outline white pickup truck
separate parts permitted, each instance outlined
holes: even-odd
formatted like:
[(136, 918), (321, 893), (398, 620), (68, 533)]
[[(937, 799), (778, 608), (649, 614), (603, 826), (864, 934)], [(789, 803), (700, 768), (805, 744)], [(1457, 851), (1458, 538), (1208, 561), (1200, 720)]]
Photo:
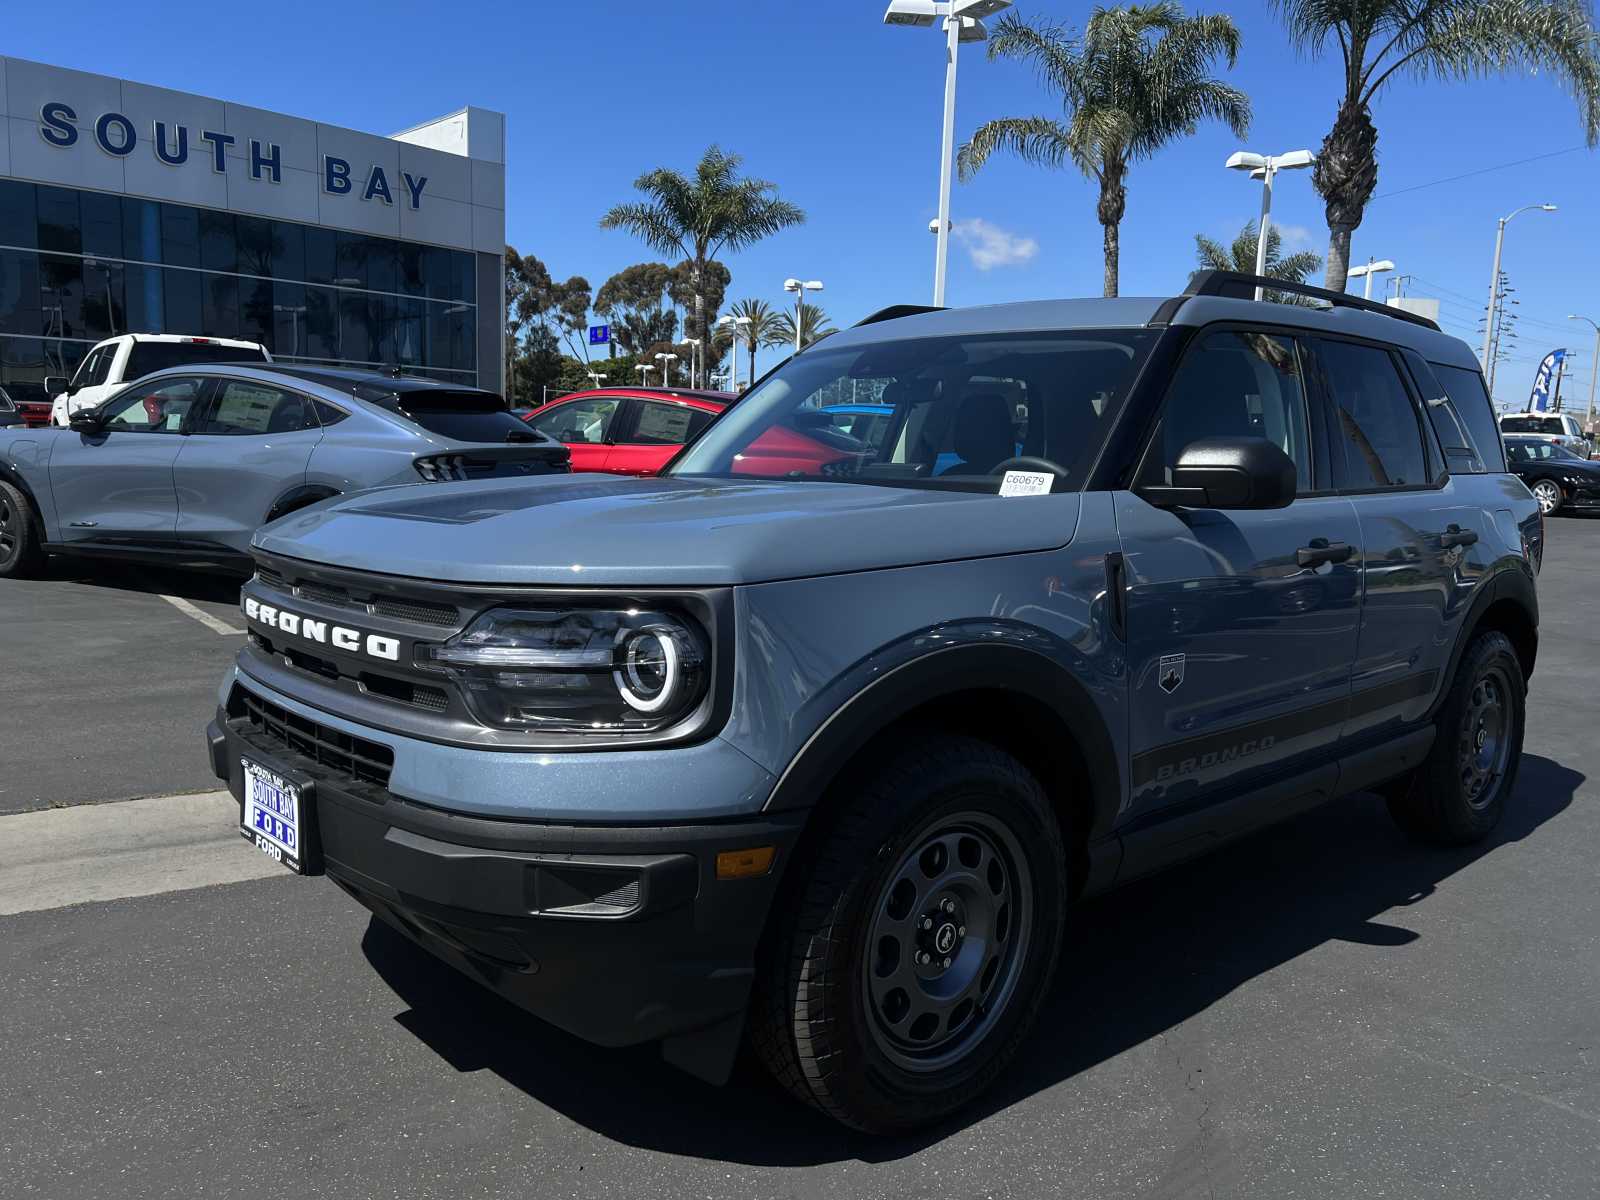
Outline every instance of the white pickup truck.
[(97, 406), (123, 385), (161, 369), (197, 363), (238, 362), (271, 362), (271, 355), (258, 343), (235, 339), (162, 334), (122, 334), (95, 344), (69, 380), (58, 375), (44, 378), (45, 393), (52, 399), (51, 424), (67, 428), (72, 413)]

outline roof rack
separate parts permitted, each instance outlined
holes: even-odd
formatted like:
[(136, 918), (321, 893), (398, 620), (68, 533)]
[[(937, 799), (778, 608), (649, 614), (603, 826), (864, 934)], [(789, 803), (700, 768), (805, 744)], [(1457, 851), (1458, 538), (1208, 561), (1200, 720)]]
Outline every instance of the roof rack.
[(1440, 328), (1434, 321), (1419, 314), (1346, 293), (1333, 291), (1308, 284), (1238, 272), (1215, 270), (1199, 270), (1192, 275), (1184, 292), (1185, 296), (1212, 296), (1254, 300), (1256, 288), (1300, 295), (1326, 303), (1330, 306), (1357, 309), (1401, 320), (1436, 331)]
[(912, 315), (945, 310), (942, 306), (907, 304), (897, 304), (885, 307), (870, 314), (857, 321), (854, 327), (859, 327)]

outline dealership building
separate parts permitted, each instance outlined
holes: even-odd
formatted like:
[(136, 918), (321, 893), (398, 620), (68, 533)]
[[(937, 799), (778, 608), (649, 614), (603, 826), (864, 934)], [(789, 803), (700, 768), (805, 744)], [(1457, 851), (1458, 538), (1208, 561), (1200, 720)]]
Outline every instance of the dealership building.
[(154, 332), (242, 338), (263, 343), (275, 358), (306, 363), (379, 366), (500, 390), (504, 357), (504, 116), (474, 106), (384, 137), (182, 92), (0, 56), (0, 290), (0, 383), (19, 398), (40, 398), (44, 376), (70, 374), (95, 342), (119, 332)]

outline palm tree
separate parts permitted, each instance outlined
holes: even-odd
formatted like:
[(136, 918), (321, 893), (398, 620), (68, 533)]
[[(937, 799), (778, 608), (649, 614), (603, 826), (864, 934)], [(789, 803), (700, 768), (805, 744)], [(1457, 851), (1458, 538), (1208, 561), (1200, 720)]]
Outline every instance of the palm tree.
[(1476, 78), (1493, 73), (1548, 71), (1564, 81), (1577, 100), (1590, 147), (1600, 134), (1600, 51), (1587, 0), (1273, 0), (1297, 46), (1315, 57), (1335, 39), (1343, 64), (1344, 89), (1333, 127), (1323, 142), (1313, 173), (1313, 187), (1323, 197), (1330, 236), (1325, 287), (1341, 291), (1346, 287), (1351, 238), (1377, 183), (1376, 130), (1369, 105), (1397, 72), (1419, 80)]
[(601, 220), (600, 227), (626, 229), (663, 254), (676, 253), (689, 262), (694, 311), (689, 336), (706, 337), (705, 295), (707, 265), (720, 250), (736, 251), (805, 220), (803, 210), (777, 196), (775, 183), (736, 176), (743, 159), (712, 146), (705, 152), (692, 179), (670, 168), (658, 168), (639, 177), (634, 185), (647, 199), (615, 206)]
[[(756, 354), (758, 347), (780, 344), (781, 340), (777, 332), (779, 322), (777, 313), (764, 301), (757, 299), (746, 299), (737, 302), (730, 307), (729, 312), (734, 318), (746, 318), (748, 323), (735, 326), (738, 331), (736, 340), (743, 341), (748, 350), (749, 368), (748, 378), (751, 383), (755, 378)], [(792, 345), (793, 333), (792, 323), (789, 332), (789, 340)]]
[[(1202, 234), (1195, 235), (1198, 263), (1203, 268), (1255, 274), (1258, 239), (1257, 223), (1251, 221), (1246, 224), (1230, 246), (1226, 247)], [(1301, 251), (1285, 256), (1281, 254), (1282, 238), (1277, 225), (1269, 225), (1264, 272), (1267, 277), (1300, 283), (1322, 266), (1322, 258), (1311, 251)], [(1265, 297), (1275, 302), (1306, 305), (1314, 303), (1306, 297), (1287, 292), (1268, 292)]]
[[(800, 347), (804, 348), (837, 331), (820, 306), (802, 302), (800, 306)], [(795, 315), (786, 311), (777, 315), (769, 345), (786, 345), (791, 347), (795, 345)]]
[(1176, 137), (1192, 135), (1201, 120), (1216, 118), (1242, 138), (1250, 121), (1250, 104), (1243, 92), (1207, 74), (1214, 59), (1221, 56), (1233, 67), (1241, 38), (1232, 20), (1223, 14), (1187, 17), (1173, 0), (1148, 5), (1094, 10), (1080, 40), (1056, 25), (1030, 24), (1015, 14), (1002, 18), (989, 42), (989, 56), (1014, 58), (1033, 65), (1047, 90), (1061, 99), (1064, 116), (1005, 118), (984, 123), (957, 155), (961, 178), (970, 179), (996, 150), (1008, 149), (1028, 162), (1057, 169), (1069, 161), (1100, 186), (1096, 215), (1103, 227), (1105, 296), (1118, 295), (1119, 227), (1126, 208), (1126, 180), (1131, 163), (1149, 158)]

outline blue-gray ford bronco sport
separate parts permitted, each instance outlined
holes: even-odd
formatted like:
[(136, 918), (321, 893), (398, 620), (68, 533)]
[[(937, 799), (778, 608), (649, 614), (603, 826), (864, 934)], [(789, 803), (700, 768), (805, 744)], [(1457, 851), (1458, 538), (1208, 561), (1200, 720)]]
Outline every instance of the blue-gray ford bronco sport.
[[(656, 480), (598, 475), (402, 486), (332, 499), (262, 528), (242, 602), (250, 639), (223, 684), (208, 746), (240, 806), (243, 835), (295, 871), (325, 874), (406, 937), (538, 1016), (603, 1046), (659, 1041), (667, 1061), (720, 1081), (746, 1038), (786, 1088), (840, 1121), (869, 1131), (899, 1131), (946, 1115), (990, 1085), (1024, 1044), (1047, 991), (1071, 903), (1338, 796), (1377, 789), (1409, 835), (1450, 844), (1484, 838), (1512, 801), (1537, 638), (1535, 578), (1544, 547), (1539, 507), (1506, 463), (1474, 355), (1421, 317), (1305, 287), (1302, 306), (1253, 299), (1254, 278), (1202, 273), (1181, 297), (1021, 303), (961, 310), (889, 309), (800, 353), (756, 385)], [(869, 442), (840, 434), (823, 408), (870, 401), (889, 411)]]

